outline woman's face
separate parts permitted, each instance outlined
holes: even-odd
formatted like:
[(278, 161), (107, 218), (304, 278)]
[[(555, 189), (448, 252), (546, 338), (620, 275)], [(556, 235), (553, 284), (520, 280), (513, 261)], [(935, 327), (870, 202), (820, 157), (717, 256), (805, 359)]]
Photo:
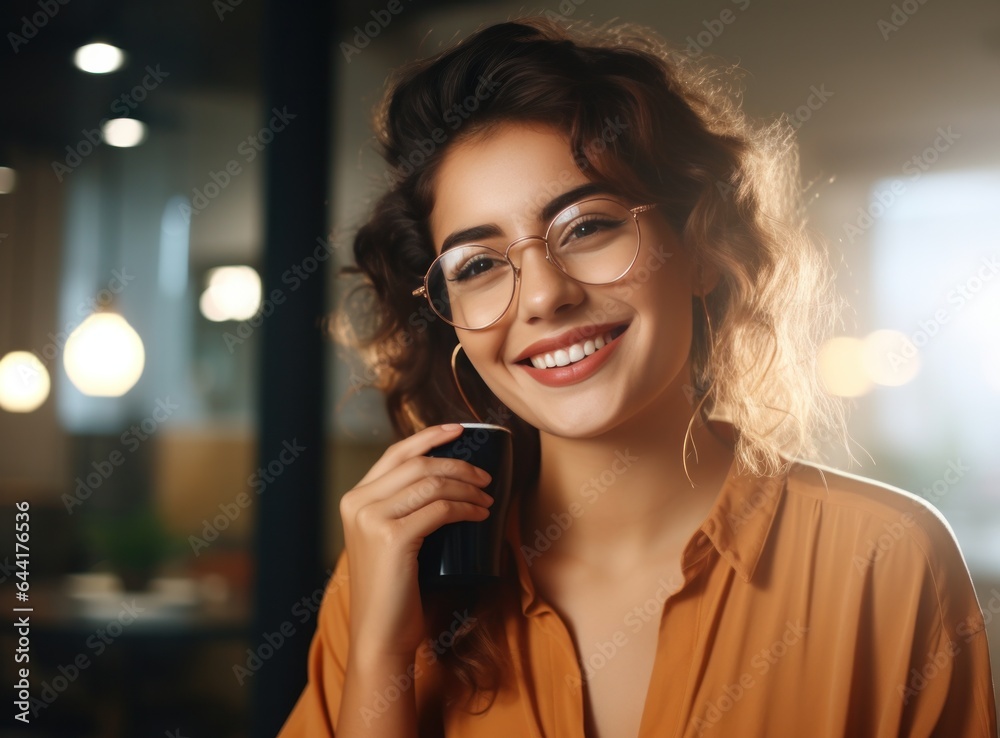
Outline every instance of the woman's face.
[[(564, 437), (592, 437), (605, 433), (637, 415), (689, 406), (683, 390), (690, 377), (687, 365), (691, 341), (691, 314), (696, 275), (675, 233), (656, 208), (638, 215), (642, 245), (632, 270), (616, 283), (596, 286), (578, 283), (547, 261), (541, 238), (524, 241), (510, 251), (511, 260), (521, 269), (521, 278), (510, 307), (498, 323), (478, 331), (455, 329), (468, 357), (484, 381), (505, 405), (540, 431)], [(511, 241), (528, 235), (543, 236), (549, 223), (540, 213), (549, 202), (592, 182), (575, 165), (568, 138), (558, 130), (510, 123), (485, 138), (456, 144), (446, 153), (437, 174), (430, 228), (437, 254), (448, 235), (477, 226), (495, 225), (498, 236), (475, 240), (502, 252)], [(555, 354), (563, 348), (570, 359), (580, 357), (574, 343), (583, 348), (584, 358), (563, 367), (537, 368), (524, 356), (533, 355), (541, 365), (547, 352), (558, 362), (567, 360)], [(610, 334), (612, 342), (599, 349), (584, 342)], [(623, 202), (629, 208), (647, 203)]]

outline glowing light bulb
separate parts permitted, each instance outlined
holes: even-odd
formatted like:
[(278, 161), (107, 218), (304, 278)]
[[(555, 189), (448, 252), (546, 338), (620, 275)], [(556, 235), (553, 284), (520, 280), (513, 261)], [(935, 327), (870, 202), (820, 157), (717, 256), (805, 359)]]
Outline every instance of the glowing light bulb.
[(64, 366), (71, 381), (84, 394), (95, 396), (117, 397), (123, 395), (135, 385), (143, 371), (145, 359), (143, 343), (140, 337), (122, 316), (113, 313), (99, 312), (91, 315), (74, 330), (67, 340), (64, 352)]
[(15, 351), (7, 354), (0, 361), (0, 408), (9, 412), (27, 413), (33, 411), (43, 404), (50, 392), (50, 378), (47, 369), (35, 355), (26, 351)]
[(94, 74), (104, 74), (118, 70), (124, 64), (125, 54), (121, 49), (110, 44), (97, 42), (85, 45), (77, 49), (73, 57), (75, 65), (83, 71)]
[(246, 320), (254, 316), (261, 306), (262, 288), (260, 277), (252, 267), (240, 265), (214, 268), (208, 272), (208, 286), (201, 296), (199, 303), (202, 314), (209, 320), (218, 322), (228, 320)]
[(102, 131), (103, 140), (109, 145), (123, 148), (138, 146), (146, 138), (146, 125), (140, 121), (132, 118), (116, 118), (107, 121), (103, 124)]

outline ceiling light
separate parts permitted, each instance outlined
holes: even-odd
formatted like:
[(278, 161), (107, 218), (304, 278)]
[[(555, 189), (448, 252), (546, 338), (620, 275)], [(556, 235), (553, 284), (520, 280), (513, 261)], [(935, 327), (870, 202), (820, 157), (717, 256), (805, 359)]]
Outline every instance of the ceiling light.
[(50, 394), (50, 379), (47, 369), (35, 355), (26, 351), (13, 351), (0, 359), (0, 408), (10, 412), (30, 412), (38, 408)]
[(199, 303), (202, 314), (209, 320), (218, 322), (228, 320), (242, 321), (253, 317), (260, 308), (262, 297), (262, 285), (259, 275), (252, 267), (241, 265), (214, 268), (208, 272), (208, 286), (201, 296)]
[(132, 118), (117, 118), (106, 121), (102, 128), (102, 134), (105, 142), (112, 146), (119, 147), (132, 147), (138, 145), (146, 138), (146, 127), (144, 123)]
[(121, 49), (112, 45), (104, 43), (91, 43), (78, 48), (74, 54), (74, 64), (83, 71), (95, 74), (104, 74), (118, 70), (124, 64), (125, 56)]
[(70, 334), (65, 346), (63, 359), (67, 374), (74, 385), (84, 394), (92, 396), (118, 397), (124, 394), (134, 386), (141, 376), (146, 361), (142, 339), (121, 315), (108, 312), (99, 312), (90, 315)]

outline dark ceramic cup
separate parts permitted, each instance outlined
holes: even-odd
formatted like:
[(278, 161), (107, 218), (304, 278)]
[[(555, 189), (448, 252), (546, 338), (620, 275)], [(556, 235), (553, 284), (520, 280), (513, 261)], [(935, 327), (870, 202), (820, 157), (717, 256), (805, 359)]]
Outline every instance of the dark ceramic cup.
[(461, 459), (487, 471), (493, 478), (483, 490), (495, 499), (488, 517), (481, 521), (462, 521), (446, 524), (426, 537), (418, 554), (419, 580), (424, 587), (447, 587), (456, 585), (485, 584), (495, 580), (500, 575), (500, 560), (511, 493), (512, 465), (512, 434), (508, 429), (498, 425), (479, 423), (461, 423), (465, 430), (454, 440), (430, 450), (426, 456)]

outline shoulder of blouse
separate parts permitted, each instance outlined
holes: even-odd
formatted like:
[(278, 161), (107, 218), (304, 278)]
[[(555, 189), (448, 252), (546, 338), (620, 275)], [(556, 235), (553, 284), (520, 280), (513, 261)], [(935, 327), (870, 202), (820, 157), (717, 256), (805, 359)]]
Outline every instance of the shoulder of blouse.
[(926, 500), (898, 487), (814, 463), (795, 461), (789, 470), (786, 492), (789, 502), (819, 504), (841, 527), (842, 536), (853, 526), (855, 539), (859, 544), (851, 565), (878, 579), (909, 578), (913, 581), (924, 580), (927, 584), (925, 595), (936, 598), (939, 614), (950, 629), (959, 626), (970, 634), (986, 628), (967, 566), (952, 528), (940, 512)]
[(863, 515), (858, 521), (865, 521), (879, 527), (881, 523), (902, 525), (906, 535), (926, 549), (936, 549), (942, 545), (949, 547), (955, 544), (954, 532), (940, 512), (926, 500), (905, 490), (882, 482), (810, 462), (794, 461), (789, 469), (787, 491), (790, 497), (811, 498), (820, 501), (825, 505), (854, 509)]

